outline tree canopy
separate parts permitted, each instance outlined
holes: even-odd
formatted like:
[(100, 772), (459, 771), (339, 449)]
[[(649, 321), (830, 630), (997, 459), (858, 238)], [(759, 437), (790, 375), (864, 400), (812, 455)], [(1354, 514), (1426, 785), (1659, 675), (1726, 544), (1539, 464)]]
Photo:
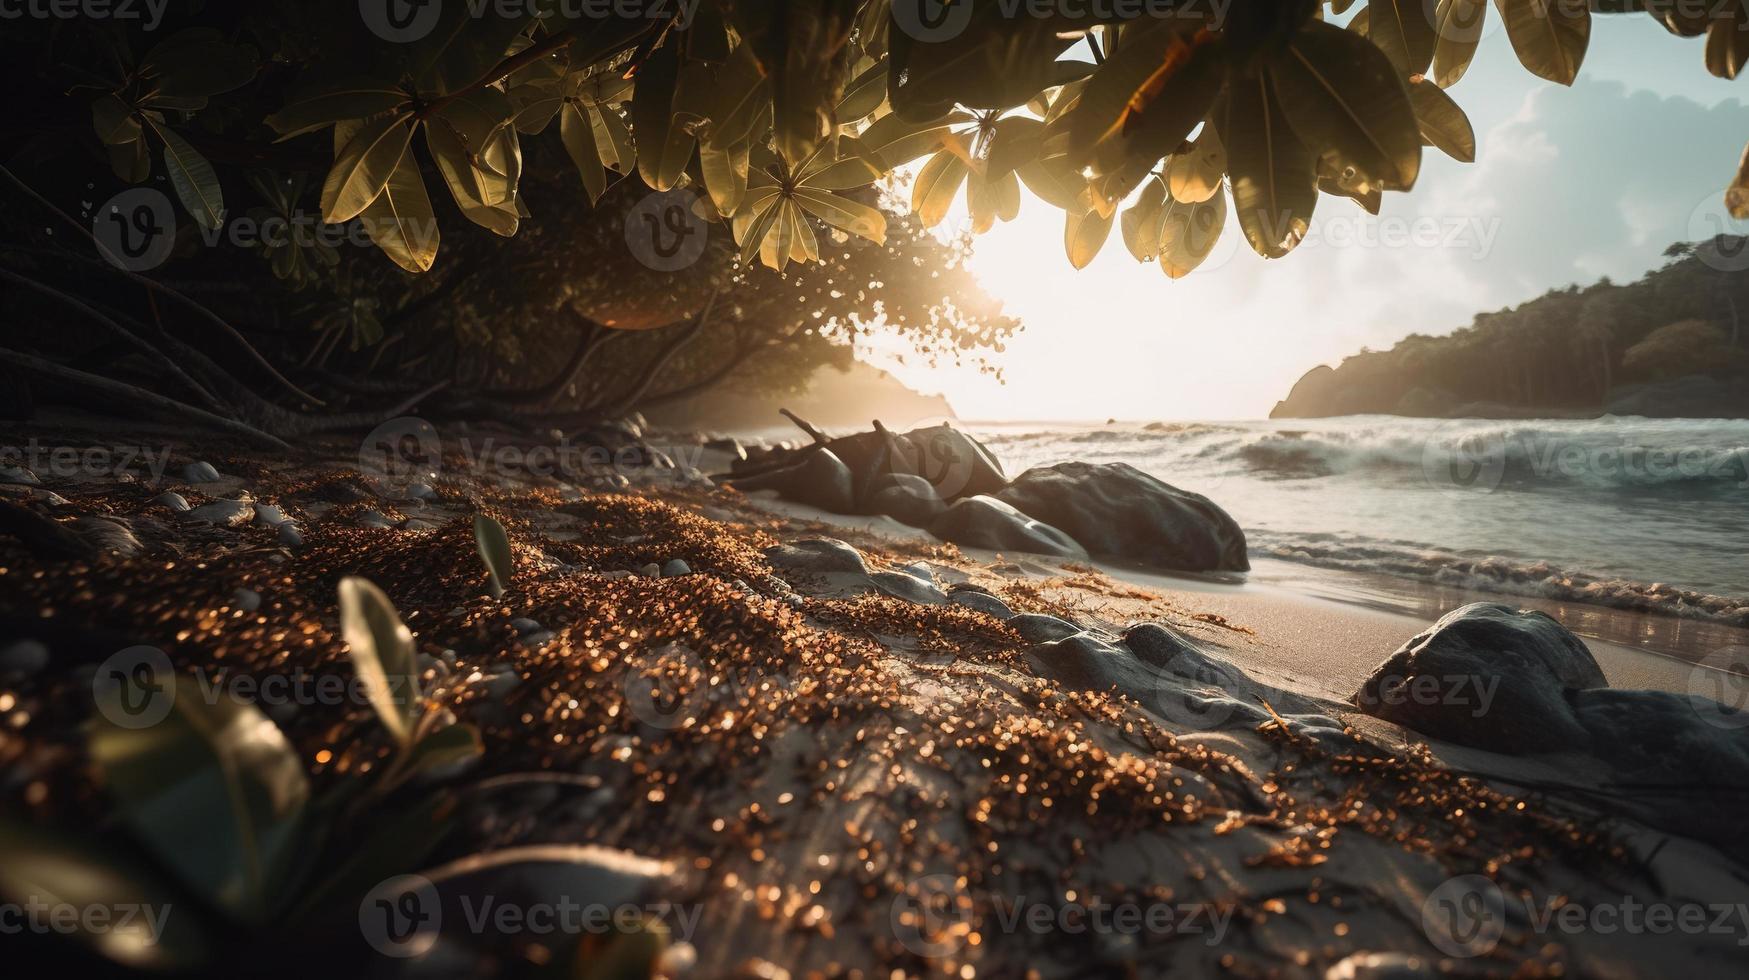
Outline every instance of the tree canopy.
[[(1131, 251), (1177, 277), (1198, 265), (1229, 218), (1262, 256), (1282, 257), (1300, 241), (1322, 196), (1347, 197), (1376, 212), (1382, 193), (1414, 187), (1424, 144), (1466, 161), (1476, 152), (1470, 124), (1447, 91), (1461, 81), (1484, 32), (1487, 0), (1372, 0), (1340, 28), (1323, 18), (1350, 12), (1354, 0), (1126, 0), (1074, 4), (1024, 0), (363, 0), (359, 15), (283, 0), (187, 13), (183, 29), (129, 33), (112, 20), (86, 23), (83, 36), (53, 40), (80, 70), (77, 88), (118, 175), (133, 181), (162, 170), (191, 219), (210, 229), (227, 211), (216, 163), (278, 162), (317, 175), (322, 221), (364, 220), (371, 238), (395, 264), (422, 273), (436, 264), (444, 240), (434, 196), (448, 194), (461, 218), (508, 237), (541, 205), (524, 194), (526, 144), (557, 140), (592, 202), (617, 180), (635, 177), (654, 191), (697, 188), (699, 217), (728, 225), (743, 259), (776, 268), (819, 261), (823, 230), (884, 241), (888, 216), (848, 193), (927, 156), (912, 185), (910, 208), (929, 226), (941, 221), (963, 185), (975, 232), (1018, 213), (1021, 184), (1064, 215), (1067, 258), (1082, 266), (1106, 243), (1123, 202), (1122, 236)], [(1730, 79), (1749, 57), (1749, 12), (1744, 5), (1621, 0), (1495, 0), (1509, 43), (1532, 74), (1571, 85), (1585, 57), (1593, 11), (1650, 13), (1667, 31), (1704, 40), (1706, 69)], [(1749, 181), (1740, 173), (1727, 198), (1734, 213), (1749, 214)], [(283, 275), (303, 264), (288, 254), (274, 260)]]

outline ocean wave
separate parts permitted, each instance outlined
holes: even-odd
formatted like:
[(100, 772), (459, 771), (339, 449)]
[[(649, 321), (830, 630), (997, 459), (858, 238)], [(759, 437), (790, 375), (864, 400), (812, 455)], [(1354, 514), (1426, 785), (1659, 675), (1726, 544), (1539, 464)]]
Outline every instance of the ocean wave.
[(1717, 595), (1658, 583), (1647, 583), (1559, 567), (1551, 563), (1493, 555), (1466, 555), (1402, 542), (1345, 540), (1329, 534), (1278, 534), (1251, 532), (1253, 554), (1330, 569), (1405, 578), (1468, 591), (1549, 599), (1673, 617), (1702, 619), (1740, 627), (1749, 627), (1749, 597)]

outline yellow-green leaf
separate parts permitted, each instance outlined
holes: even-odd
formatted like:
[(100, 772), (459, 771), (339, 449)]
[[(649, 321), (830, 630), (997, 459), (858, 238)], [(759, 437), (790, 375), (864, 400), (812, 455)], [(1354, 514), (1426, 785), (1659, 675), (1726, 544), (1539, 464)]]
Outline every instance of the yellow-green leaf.
[(276, 132), (281, 141), (332, 126), (342, 121), (372, 117), (405, 105), (410, 101), (407, 93), (390, 84), (371, 79), (358, 79), (327, 87), (295, 101), (265, 120)]
[(1226, 195), (1216, 194), (1203, 203), (1186, 203), (1168, 200), (1162, 210), (1158, 243), (1158, 256), (1161, 269), (1168, 277), (1176, 280), (1188, 275), (1201, 265), (1217, 245), (1223, 230), (1227, 214)]
[(1439, 86), (1448, 87), (1457, 83), (1467, 71), (1479, 44), (1485, 24), (1488, 0), (1439, 0), (1435, 13), (1436, 44), (1432, 64), (1432, 77)]
[(1273, 93), (1282, 113), (1304, 144), (1315, 153), (1329, 152), (1383, 188), (1401, 190), (1412, 188), (1419, 174), (1422, 147), (1415, 114), (1403, 78), (1380, 50), (1366, 40), (1332, 25), (1316, 22), (1304, 26), (1270, 68)]
[(1152, 260), (1158, 253), (1162, 214), (1165, 205), (1166, 189), (1157, 178), (1145, 184), (1134, 205), (1122, 212), (1120, 223), (1121, 231), (1126, 247), (1137, 260), (1144, 262)]
[(1115, 216), (1102, 216), (1096, 211), (1090, 210), (1080, 214), (1066, 212), (1065, 247), (1070, 262), (1076, 270), (1085, 268), (1096, 256), (1103, 247), (1110, 234)]
[(1453, 158), (1462, 162), (1474, 162), (1476, 155), (1476, 140), (1471, 123), (1459, 105), (1442, 88), (1423, 76), (1412, 81), (1410, 93), (1421, 135), (1427, 142)]
[(440, 233), (434, 210), (413, 152), (408, 148), (383, 190), (359, 217), (366, 234), (389, 258), (406, 271), (416, 274), (430, 271), (440, 247)]
[(1173, 199), (1186, 203), (1201, 203), (1214, 196), (1221, 188), (1222, 180), (1227, 168), (1226, 150), (1214, 125), (1209, 121), (1187, 151), (1171, 156), (1166, 169), (1167, 189)]
[(794, 199), (801, 208), (834, 228), (884, 245), (887, 225), (885, 216), (876, 209), (825, 191), (806, 186), (795, 188)]
[(336, 160), (325, 181), (321, 200), (323, 221), (335, 224), (346, 222), (362, 213), (385, 187), (405, 154), (412, 136), (412, 126), (407, 116), (392, 114), (355, 124), (343, 123), (336, 127)]
[(91, 109), (94, 128), (100, 140), (110, 146), (133, 142), (142, 136), (142, 127), (139, 117), (132, 107), (111, 92), (92, 103)]
[[(912, 208), (925, 227), (933, 227), (944, 219), (962, 183), (970, 170), (962, 155), (944, 149), (929, 160), (918, 174), (913, 189)], [(958, 135), (952, 139), (964, 139)]]
[(1280, 258), (1292, 250), (1304, 237), (1317, 202), (1317, 161), (1286, 123), (1266, 81), (1260, 76), (1234, 80), (1221, 130), (1228, 149), (1233, 206), (1249, 245), (1265, 258)]
[(593, 129), (585, 114), (589, 111), (576, 101), (566, 102), (561, 110), (560, 119), (561, 138), (567, 152), (578, 171), (592, 205), (599, 201), (607, 186), (607, 177), (596, 144)]
[(512, 547), (505, 529), (498, 521), (483, 515), (475, 515), (474, 530), (477, 549), (488, 571), (493, 598), (501, 598), (514, 575), (514, 563)]
[(748, 186), (750, 145), (741, 144), (724, 148), (713, 147), (707, 143), (700, 146), (701, 171), (707, 191), (718, 214), (724, 217), (732, 216), (739, 208)]
[(1540, 77), (1566, 85), (1574, 83), (1588, 47), (1591, 27), (1591, 14), (1588, 5), (1567, 0), (1495, 0), (1502, 14), (1510, 41), (1524, 67)]
[(422, 705), (413, 637), (386, 595), (369, 580), (350, 576), (339, 583), (340, 624), (354, 667), (381, 722), (403, 746), (408, 745)]
[(1437, 37), (1425, 0), (1371, 0), (1366, 10), (1365, 36), (1382, 51), (1404, 76), (1427, 72), (1433, 58)]
[(165, 143), (164, 158), (173, 188), (182, 204), (202, 228), (215, 231), (224, 221), (224, 205), (222, 191), (212, 165), (177, 133), (168, 127), (159, 124), (148, 117), (154, 131)]

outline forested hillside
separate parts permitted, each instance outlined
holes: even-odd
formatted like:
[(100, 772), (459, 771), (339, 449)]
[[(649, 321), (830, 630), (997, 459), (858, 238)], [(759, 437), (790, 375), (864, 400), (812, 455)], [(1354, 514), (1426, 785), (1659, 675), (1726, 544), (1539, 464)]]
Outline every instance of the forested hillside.
[(1728, 236), (1701, 243), (1672, 245), (1665, 253), (1668, 263), (1632, 284), (1620, 285), (1605, 279), (1593, 285), (1555, 290), (1517, 307), (1478, 315), (1472, 324), (1442, 337), (1414, 333), (1384, 352), (1363, 350), (1334, 368), (1322, 364), (1308, 372), (1271, 414), (1275, 419), (1356, 414), (1392, 414), (1423, 417), (1580, 415), (1735, 416), (1749, 415), (1749, 343), (1742, 320), (1749, 312), (1749, 240)]

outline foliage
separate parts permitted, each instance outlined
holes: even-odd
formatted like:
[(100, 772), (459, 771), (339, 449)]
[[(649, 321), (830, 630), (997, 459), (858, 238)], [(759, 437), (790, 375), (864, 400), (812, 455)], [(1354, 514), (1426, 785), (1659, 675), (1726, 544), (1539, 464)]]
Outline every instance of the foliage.
[[(324, 221), (360, 219), (386, 256), (410, 272), (431, 269), (441, 248), (440, 224), (428, 185), (435, 177), (462, 217), (500, 236), (515, 235), (532, 210), (522, 191), (527, 143), (555, 137), (593, 202), (633, 170), (649, 188), (703, 187), (708, 218), (728, 223), (743, 258), (775, 268), (819, 260), (817, 225), (881, 242), (885, 218), (844, 194), (927, 155), (910, 203), (928, 226), (939, 222), (962, 184), (977, 232), (1017, 213), (1020, 181), (1065, 215), (1068, 258), (1082, 266), (1105, 244), (1118, 207), (1141, 187), (1127, 244), (1144, 260), (1164, 252), (1168, 275), (1194, 267), (1230, 213), (1259, 254), (1279, 258), (1300, 241), (1321, 195), (1346, 196), (1375, 211), (1381, 193), (1414, 187), (1424, 142), (1465, 161), (1474, 155), (1474, 135), (1445, 90), (1463, 78), (1488, 15), (1486, 0), (1374, 1), (1244, 0), (1109, 7), (1060, 4), (1020, 8), (995, 0), (834, 0), (811, 4), (710, 0), (688, 5), (576, 5), (545, 1), (528, 5), (443, 5), (438, 24), (410, 44), (372, 37), (363, 20), (290, 11), (283, 2), (237, 19), (227, 32), (203, 24), (171, 35), (134, 57), (126, 39), (112, 39), (113, 69), (89, 82), (91, 122), (124, 179), (143, 179), (156, 149), (182, 203), (202, 226), (213, 227), (225, 210), (220, 180), (189, 123), (223, 109), (238, 115), (227, 128), (259, 141), (260, 124), (311, 160), (328, 154), (320, 199)], [(1649, 10), (1672, 34), (1706, 37), (1705, 64), (1716, 76), (1734, 78), (1749, 55), (1739, 3), (1680, 13), (1675, 6), (1576, 0), (1496, 0), (1510, 45), (1529, 72), (1564, 85), (1574, 82), (1589, 44), (1592, 10)], [(1728, 195), (1732, 210), (1749, 214), (1749, 191), (1741, 174)], [(1231, 206), (1210, 201), (1224, 183)], [(1323, 18), (1353, 13), (1345, 28)]]

